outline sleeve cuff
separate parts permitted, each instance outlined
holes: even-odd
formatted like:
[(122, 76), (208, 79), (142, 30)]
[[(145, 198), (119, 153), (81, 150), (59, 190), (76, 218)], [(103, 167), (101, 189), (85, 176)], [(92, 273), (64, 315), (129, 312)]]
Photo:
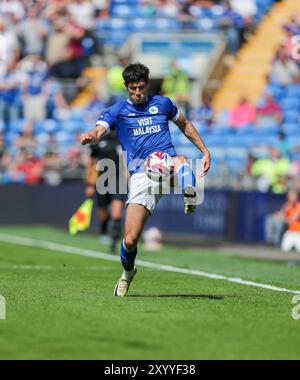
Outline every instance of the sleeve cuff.
[(175, 122), (179, 119), (180, 115), (180, 111), (178, 110), (177, 114), (173, 117), (172, 121)]
[(104, 127), (104, 129), (105, 127), (107, 131), (110, 131), (110, 126), (107, 122), (100, 120), (98, 122), (97, 120), (96, 126), (100, 125)]

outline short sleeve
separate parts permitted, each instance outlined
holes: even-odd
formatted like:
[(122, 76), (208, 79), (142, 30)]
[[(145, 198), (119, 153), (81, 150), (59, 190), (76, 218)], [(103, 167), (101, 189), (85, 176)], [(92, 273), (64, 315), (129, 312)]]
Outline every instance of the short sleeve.
[(176, 105), (170, 98), (166, 98), (166, 103), (168, 114), (168, 119), (174, 122), (178, 120), (180, 115), (180, 113)]
[(116, 122), (118, 113), (118, 106), (117, 108), (116, 105), (109, 108), (102, 113), (96, 123), (96, 125), (100, 125), (104, 126), (107, 130), (108, 131), (114, 130), (116, 126)]

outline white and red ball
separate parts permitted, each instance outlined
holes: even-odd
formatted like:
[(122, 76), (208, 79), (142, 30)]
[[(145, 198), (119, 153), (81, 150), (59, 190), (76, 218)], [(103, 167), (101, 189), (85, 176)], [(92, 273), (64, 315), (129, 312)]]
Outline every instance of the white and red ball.
[(154, 152), (147, 158), (144, 165), (147, 176), (152, 180), (157, 182), (161, 182), (165, 181), (169, 178), (174, 174), (174, 166), (172, 157), (168, 153), (162, 152)]

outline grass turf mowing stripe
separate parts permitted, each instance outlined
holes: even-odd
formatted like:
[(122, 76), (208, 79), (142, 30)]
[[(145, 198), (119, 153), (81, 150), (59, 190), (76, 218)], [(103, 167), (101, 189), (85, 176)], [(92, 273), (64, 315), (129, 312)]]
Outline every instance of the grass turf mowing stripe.
[[(44, 248), (50, 250), (57, 251), (70, 254), (74, 254), (87, 257), (91, 257), (111, 261), (119, 261), (119, 257), (114, 256), (101, 252), (64, 245), (56, 243), (17, 236), (3, 233), (0, 233), (0, 241), (7, 243)], [(186, 269), (172, 266), (153, 263), (140, 260), (136, 260), (136, 264), (143, 267), (176, 273), (179, 273), (203, 277), (235, 283), (280, 292), (284, 292), (294, 294), (300, 294), (300, 290), (294, 290), (276, 287), (272, 285), (243, 280), (240, 278), (234, 278), (216, 274), (194, 270)]]

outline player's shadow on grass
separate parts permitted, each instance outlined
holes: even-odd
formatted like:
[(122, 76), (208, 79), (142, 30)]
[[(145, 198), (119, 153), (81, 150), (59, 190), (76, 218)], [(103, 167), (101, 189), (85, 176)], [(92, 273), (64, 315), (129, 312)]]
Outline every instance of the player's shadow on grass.
[(150, 294), (146, 294), (144, 295), (140, 294), (136, 294), (134, 295), (130, 295), (126, 297), (147, 298), (174, 298), (193, 299), (203, 299), (218, 300), (222, 300), (225, 298), (222, 296), (213, 295), (199, 294), (156, 294), (158, 295)]

